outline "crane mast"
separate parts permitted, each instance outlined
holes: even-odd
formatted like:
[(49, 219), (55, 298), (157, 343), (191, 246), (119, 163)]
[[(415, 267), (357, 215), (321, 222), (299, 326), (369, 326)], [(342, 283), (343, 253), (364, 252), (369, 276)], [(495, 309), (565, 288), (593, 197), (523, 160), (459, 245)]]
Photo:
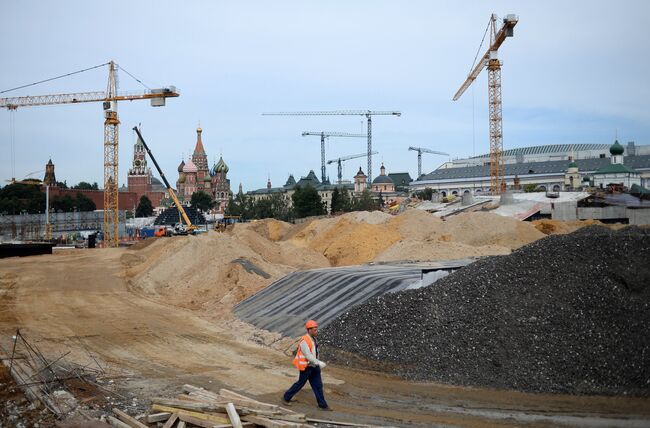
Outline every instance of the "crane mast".
[[(372, 115), (390, 115), (400, 117), (402, 112), (398, 111), (382, 111), (360, 110), (338, 110), (336, 111), (323, 111), (301, 112), (284, 112), (262, 113), (262, 115), (298, 116), (318, 115), (316, 116), (325, 115), (355, 115), (366, 116), (367, 120), (367, 142), (368, 170), (368, 176), (372, 177)], [(368, 187), (370, 187), (372, 178), (368, 181)]]
[(422, 152), (427, 153), (440, 155), (449, 156), (449, 154), (448, 153), (436, 151), (425, 148), (417, 147), (412, 147), (412, 146), (408, 148), (408, 150), (413, 151), (417, 151), (418, 155), (418, 179), (422, 174)]
[(490, 46), (470, 73), (465, 81), (455, 94), (453, 100), (457, 101), (465, 91), (477, 77), (484, 68), (488, 68), (489, 122), (490, 144), (490, 166), (491, 190), (493, 194), (500, 194), (505, 190), (503, 158), (502, 106), (501, 79), (501, 63), (498, 57), (498, 49), (507, 37), (513, 37), (513, 29), (519, 18), (513, 14), (507, 15), (503, 20), (503, 24), (497, 32), (497, 14), (492, 14), (488, 28), (490, 35)]
[[(345, 161), (357, 158), (369, 156), (366, 152), (361, 154), (351, 155), (338, 158), (339, 159), (334, 159), (327, 161), (327, 164), (330, 164), (334, 162), (337, 162), (338, 173), (337, 175), (338, 179), (337, 183), (340, 184), (342, 183), (342, 162)], [(379, 154), (377, 153), (379, 152), (375, 151), (371, 153), (374, 155)]]
[(365, 135), (361, 134), (357, 134), (342, 132), (337, 132), (323, 131), (319, 132), (309, 131), (302, 132), (302, 136), (321, 136), (321, 181), (326, 182), (325, 152), (325, 139), (331, 137), (364, 137)]
[(0, 108), (6, 108), (11, 111), (15, 110), (19, 107), (64, 104), (72, 104), (90, 102), (102, 102), (104, 114), (104, 241), (108, 247), (117, 247), (119, 238), (119, 188), (118, 184), (119, 160), (119, 120), (117, 110), (117, 102), (150, 99), (152, 106), (164, 106), (166, 98), (180, 96), (174, 86), (152, 90), (142, 93), (117, 93), (117, 70), (118, 66), (113, 60), (106, 64), (110, 67), (106, 91), (84, 92), (76, 93), (0, 98)]

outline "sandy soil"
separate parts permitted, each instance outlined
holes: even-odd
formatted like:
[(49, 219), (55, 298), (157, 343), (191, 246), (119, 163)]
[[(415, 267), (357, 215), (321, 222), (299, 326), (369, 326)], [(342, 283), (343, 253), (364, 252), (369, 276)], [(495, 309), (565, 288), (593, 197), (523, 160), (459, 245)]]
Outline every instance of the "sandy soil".
[[(247, 253), (247, 246), (227, 234), (215, 239), (210, 235), (154, 240), (137, 248), (75, 251), (59, 255), (0, 260), (0, 342), (6, 349), (10, 335), (19, 327), (50, 359), (72, 350), (68, 358), (84, 363), (88, 350), (113, 372), (123, 374), (114, 381), (143, 397), (176, 394), (183, 383), (191, 383), (213, 389), (223, 386), (272, 402), (294, 381), (296, 374), (287, 355), (279, 349), (292, 349), (280, 340), (229, 318), (223, 299), (229, 295), (215, 285), (229, 275), (250, 275), (239, 265), (224, 267), (220, 259), (206, 266), (202, 244), (215, 245), (216, 253), (229, 244), (275, 276), (295, 267), (270, 263), (253, 252)], [(566, 423), (576, 426), (646, 426), (650, 420), (650, 400), (641, 398), (552, 396), (412, 383), (383, 375), (328, 366), (325, 370), (326, 395), (335, 412), (324, 415), (316, 410), (313, 396), (308, 388), (299, 394), (295, 409), (315, 417), (398, 426), (555, 426)], [(208, 302), (223, 313), (184, 308), (169, 304), (185, 292), (188, 281), (203, 281), (206, 295), (216, 294)], [(177, 256), (192, 267), (182, 270), (170, 261)], [(185, 278), (193, 268), (206, 276)], [(139, 276), (145, 288), (132, 281)], [(195, 299), (200, 297), (197, 290), (190, 289)], [(283, 252), (282, 246), (266, 250)], [(201, 308), (206, 300), (196, 301)], [(242, 288), (250, 286), (242, 279)]]

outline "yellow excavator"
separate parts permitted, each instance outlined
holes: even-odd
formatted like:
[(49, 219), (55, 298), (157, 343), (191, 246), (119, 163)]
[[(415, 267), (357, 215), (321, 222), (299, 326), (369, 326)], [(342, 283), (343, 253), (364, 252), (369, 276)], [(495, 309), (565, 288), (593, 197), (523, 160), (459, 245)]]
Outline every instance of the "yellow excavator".
[(179, 234), (188, 234), (186, 233), (194, 234), (198, 227), (192, 224), (183, 206), (178, 199), (176, 195), (158, 164), (152, 153), (141, 134), (138, 128), (134, 127), (133, 129), (137, 134), (148, 154), (154, 164), (164, 183), (170, 196), (178, 209), (179, 213), (185, 224)]

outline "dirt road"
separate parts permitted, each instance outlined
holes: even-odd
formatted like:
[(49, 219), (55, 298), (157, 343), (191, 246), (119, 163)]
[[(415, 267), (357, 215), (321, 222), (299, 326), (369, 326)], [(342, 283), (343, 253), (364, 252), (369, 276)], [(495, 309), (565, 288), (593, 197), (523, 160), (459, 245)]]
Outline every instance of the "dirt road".
[[(54, 357), (68, 350), (72, 351), (69, 358), (87, 359), (87, 350), (101, 358), (100, 362), (123, 376), (115, 379), (144, 399), (155, 395), (176, 394), (185, 382), (213, 389), (223, 386), (276, 403), (282, 392), (295, 380), (296, 374), (287, 355), (247, 339), (252, 336), (232, 329), (236, 323), (222, 321), (215, 314), (209, 319), (187, 310), (149, 300), (128, 290), (121, 258), (127, 249), (106, 249), (101, 250), (76, 250), (66, 254), (0, 260), (0, 344), (6, 347), (13, 332), (18, 328), (35, 342), (46, 355)], [(295, 409), (317, 417), (396, 426), (588, 426), (648, 426), (650, 422), (650, 400), (641, 398), (552, 396), (412, 383), (381, 375), (328, 367), (325, 372), (326, 394), (335, 412), (324, 415), (315, 409), (314, 399), (308, 388), (299, 394)]]

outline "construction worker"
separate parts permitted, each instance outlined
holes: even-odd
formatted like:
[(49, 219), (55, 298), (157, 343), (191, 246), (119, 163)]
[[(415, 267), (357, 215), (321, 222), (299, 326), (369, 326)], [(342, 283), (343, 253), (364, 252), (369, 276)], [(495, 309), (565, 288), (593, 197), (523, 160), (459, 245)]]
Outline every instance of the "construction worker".
[(284, 394), (282, 400), (285, 405), (290, 405), (292, 397), (300, 391), (308, 380), (316, 397), (319, 409), (327, 411), (331, 410), (324, 397), (322, 380), (321, 375), (321, 369), (326, 367), (326, 364), (318, 359), (319, 355), (318, 343), (316, 338), (318, 333), (318, 324), (313, 320), (308, 320), (305, 325), (308, 333), (300, 338), (297, 350), (293, 363), (299, 371), (299, 379)]

